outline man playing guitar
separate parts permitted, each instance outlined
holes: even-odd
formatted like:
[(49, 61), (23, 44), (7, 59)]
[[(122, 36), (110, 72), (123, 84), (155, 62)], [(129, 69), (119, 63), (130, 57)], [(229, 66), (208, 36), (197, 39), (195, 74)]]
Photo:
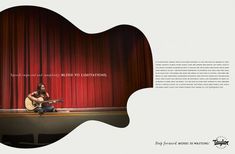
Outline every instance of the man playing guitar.
[[(50, 99), (50, 97), (48, 93), (47, 91), (46, 93), (45, 85), (41, 83), (39, 83), (37, 87), (37, 91), (35, 91), (29, 94), (28, 97), (30, 100), (35, 102), (39, 104), (33, 111), (38, 113), (41, 114), (44, 112), (56, 112), (58, 111), (54, 108), (55, 107), (51, 105), (51, 103), (42, 103), (40, 104), (41, 101), (46, 101)], [(54, 101), (51, 102), (54, 103), (56, 102)]]

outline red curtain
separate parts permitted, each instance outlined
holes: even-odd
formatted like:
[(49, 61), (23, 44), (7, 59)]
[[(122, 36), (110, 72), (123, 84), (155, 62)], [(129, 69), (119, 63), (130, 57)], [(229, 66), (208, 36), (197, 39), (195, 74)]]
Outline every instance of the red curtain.
[[(24, 108), (24, 100), (28, 93), (35, 91), (38, 83), (43, 82), (52, 99), (53, 98), (64, 98), (64, 103), (55, 105), (58, 107), (79, 108), (88, 107), (126, 107), (127, 101), (130, 95), (135, 91), (142, 88), (153, 86), (153, 68), (151, 51), (148, 42), (143, 34), (137, 29), (131, 26), (123, 25), (115, 27), (105, 32), (97, 34), (86, 34), (78, 29), (68, 21), (59, 15), (49, 10), (42, 8), (30, 6), (23, 6), (8, 9), (0, 13), (0, 74), (0, 81), (1, 85), (0, 94), (0, 108), (4, 109), (11, 108)], [(88, 76), (77, 76), (85, 73), (100, 73), (108, 75), (100, 77)]]

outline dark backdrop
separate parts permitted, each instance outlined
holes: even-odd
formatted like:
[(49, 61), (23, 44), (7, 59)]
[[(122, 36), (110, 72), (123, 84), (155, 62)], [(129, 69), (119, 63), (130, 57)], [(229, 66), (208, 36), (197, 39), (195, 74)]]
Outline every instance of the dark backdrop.
[[(36, 87), (39, 82), (43, 82), (52, 98), (64, 98), (64, 103), (56, 105), (59, 107), (69, 107), (73, 108), (80, 107), (125, 107), (129, 96), (135, 91), (142, 88), (153, 86), (153, 67), (151, 51), (147, 40), (143, 34), (137, 29), (131, 26), (123, 25), (115, 27), (105, 32), (97, 34), (87, 34), (81, 31), (61, 16), (44, 8), (25, 6), (8, 9), (0, 13), (0, 81), (1, 85), (0, 94), (0, 108), (24, 108), (24, 100), (28, 93), (36, 90)], [(53, 77), (45, 76), (45, 74), (65, 74), (67, 73), (106, 73), (108, 77), (65, 77), (61, 76), (57, 77)], [(32, 75), (29, 77), (24, 77), (28, 74)]]

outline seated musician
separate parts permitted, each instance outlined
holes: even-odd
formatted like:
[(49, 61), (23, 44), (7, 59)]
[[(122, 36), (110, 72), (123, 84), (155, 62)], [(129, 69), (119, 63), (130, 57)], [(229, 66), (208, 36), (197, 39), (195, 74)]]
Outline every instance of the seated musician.
[[(28, 97), (30, 100), (40, 103), (40, 100), (38, 99), (39, 97), (43, 98), (44, 102), (45, 100), (49, 100), (50, 97), (48, 93), (46, 92), (45, 85), (41, 83), (39, 83), (37, 87), (37, 91), (35, 91), (29, 94)], [(34, 112), (40, 112), (38, 113), (49, 112), (57, 112), (57, 110), (49, 103), (42, 103), (42, 104), (39, 108), (39, 106), (34, 109)]]

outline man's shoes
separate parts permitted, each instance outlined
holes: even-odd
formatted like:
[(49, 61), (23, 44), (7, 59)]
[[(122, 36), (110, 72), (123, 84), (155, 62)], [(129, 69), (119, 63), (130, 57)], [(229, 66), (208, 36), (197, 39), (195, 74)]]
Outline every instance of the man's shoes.
[(40, 111), (38, 112), (40, 116), (45, 113), (42, 111)]
[(42, 116), (40, 115), (44, 114), (44, 110), (42, 108), (38, 110), (39, 115)]

